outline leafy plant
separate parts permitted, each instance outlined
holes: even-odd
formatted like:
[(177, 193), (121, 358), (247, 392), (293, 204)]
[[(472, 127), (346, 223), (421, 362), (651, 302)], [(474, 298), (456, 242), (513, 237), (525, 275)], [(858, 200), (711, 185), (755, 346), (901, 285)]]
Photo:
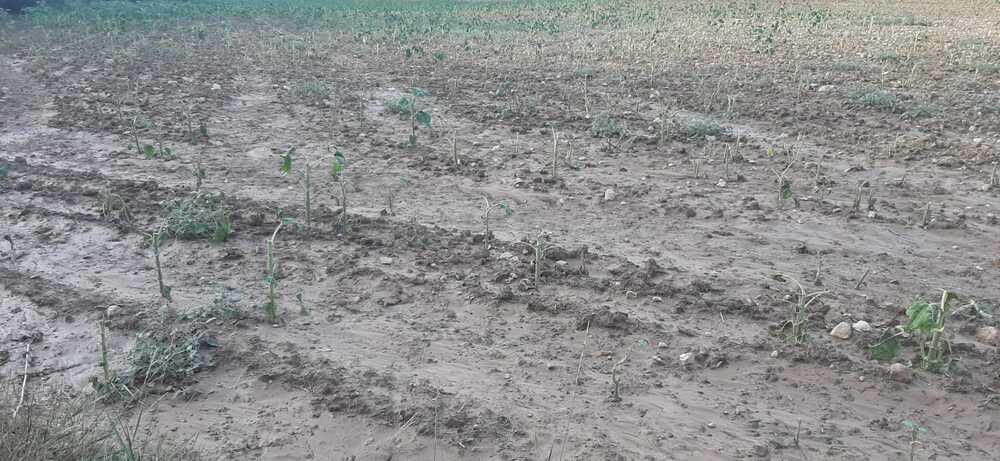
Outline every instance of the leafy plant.
[(100, 215), (104, 220), (117, 226), (121, 229), (127, 229), (131, 227), (133, 223), (133, 217), (123, 197), (113, 191), (110, 182), (98, 193), (100, 209)]
[(910, 322), (904, 327), (906, 332), (912, 334), (917, 344), (920, 362), (920, 367), (933, 372), (939, 372), (945, 370), (951, 363), (951, 346), (946, 321), (950, 314), (950, 303), (958, 297), (954, 294), (942, 289), (942, 296), (938, 303), (932, 304), (924, 300), (917, 300), (905, 311)]
[[(776, 207), (781, 209), (787, 200), (792, 199), (797, 207), (798, 203), (792, 188), (792, 180), (787, 176), (797, 161), (797, 155), (791, 147), (787, 152), (786, 163), (785, 167), (780, 171), (770, 168), (776, 179), (777, 188), (776, 203)], [(768, 148), (768, 156), (773, 158), (776, 154), (774, 148)]]
[(232, 231), (232, 225), (228, 208), (221, 202), (223, 197), (203, 192), (196, 192), (184, 198), (174, 201), (170, 204), (165, 230), (166, 234), (182, 240), (202, 238), (208, 238), (216, 242), (225, 241)]
[(295, 152), (295, 146), (286, 151), (280, 151), (279, 155), (281, 162), (280, 169), (281, 175), (287, 175), (291, 174), (292, 169), (293, 155)]
[(861, 88), (850, 93), (850, 98), (852, 102), (862, 106), (891, 111), (896, 109), (900, 102), (899, 98), (888, 91), (876, 88)]
[(787, 283), (791, 283), (794, 287), (792, 294), (788, 297), (791, 308), (788, 314), (788, 319), (783, 323), (782, 330), (788, 330), (787, 340), (795, 344), (800, 344), (806, 341), (808, 333), (808, 324), (812, 313), (810, 307), (823, 296), (830, 293), (825, 291), (808, 292), (798, 280), (786, 274), (779, 273), (772, 276), (775, 280)]

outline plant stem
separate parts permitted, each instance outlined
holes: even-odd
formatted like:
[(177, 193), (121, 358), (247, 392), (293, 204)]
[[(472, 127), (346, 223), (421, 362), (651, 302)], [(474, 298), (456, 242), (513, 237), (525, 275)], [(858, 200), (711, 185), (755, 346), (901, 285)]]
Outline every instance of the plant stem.
[(306, 228), (307, 234), (311, 234), (311, 168), (309, 163), (306, 163), (305, 168), (305, 198)]
[(558, 135), (555, 129), (552, 130), (553, 136), (553, 140), (552, 157), (551, 161), (552, 163), (551, 168), (552, 178), (555, 179), (558, 177)]

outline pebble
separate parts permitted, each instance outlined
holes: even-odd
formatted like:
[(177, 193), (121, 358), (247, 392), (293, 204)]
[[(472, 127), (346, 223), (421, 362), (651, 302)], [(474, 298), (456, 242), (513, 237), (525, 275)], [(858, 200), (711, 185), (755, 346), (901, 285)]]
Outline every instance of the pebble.
[(679, 356), (679, 360), (682, 365), (685, 365), (691, 362), (694, 357), (694, 353), (692, 352), (689, 352), (682, 354)]
[(660, 341), (657, 346), (658, 348), (663, 349), (668, 347), (666, 343), (662, 341)]
[(1000, 331), (996, 327), (988, 326), (977, 328), (976, 335), (976, 340), (981, 343), (993, 346), (1000, 346)]
[(836, 88), (835, 87), (834, 85), (821, 85), (817, 90), (818, 92), (823, 93), (829, 92)]
[(390, 257), (380, 257), (379, 259), (379, 263), (383, 265), (392, 265), (394, 261), (394, 259)]
[(851, 324), (845, 322), (841, 322), (831, 330), (830, 335), (836, 338), (845, 340), (850, 339), (852, 333), (852, 329)]
[(216, 83), (211, 86), (211, 90), (216, 91), (218, 91), (222, 89), (221, 85), (217, 83)]
[(717, 182), (716, 186), (720, 188), (725, 188), (727, 184), (726, 180), (725, 179), (721, 179)]
[(779, 352), (778, 350), (774, 350), (770, 355), (771, 358), (778, 358), (779, 356)]
[(872, 327), (868, 322), (863, 320), (859, 320), (852, 325), (852, 329), (859, 332), (864, 333), (872, 331)]
[(888, 367), (889, 377), (896, 382), (909, 383), (913, 380), (913, 370), (901, 363), (894, 363)]
[(607, 202), (615, 200), (616, 194), (614, 190), (609, 188), (605, 191), (604, 196), (604, 201)]

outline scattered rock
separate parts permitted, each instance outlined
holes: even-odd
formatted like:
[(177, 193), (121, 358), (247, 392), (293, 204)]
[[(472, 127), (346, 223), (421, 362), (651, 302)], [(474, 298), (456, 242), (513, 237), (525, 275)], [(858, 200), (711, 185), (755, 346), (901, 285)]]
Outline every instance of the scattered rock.
[(826, 93), (831, 91), (837, 88), (833, 85), (823, 85), (819, 87), (818, 87), (817, 91), (821, 93)]
[(392, 265), (394, 261), (394, 259), (390, 257), (380, 257), (379, 259), (379, 263), (383, 265)]
[(779, 356), (779, 352), (778, 350), (774, 350), (770, 355), (771, 358), (778, 358)]
[(863, 320), (860, 320), (852, 324), (852, 329), (862, 333), (866, 333), (872, 331), (872, 327), (868, 322)]
[(993, 346), (1000, 346), (1000, 331), (998, 328), (990, 326), (977, 328), (976, 335), (976, 340), (981, 343)]
[(666, 343), (662, 341), (660, 341), (657, 347), (661, 349), (666, 348), (668, 347)]
[(889, 378), (898, 382), (909, 383), (913, 380), (913, 370), (901, 363), (894, 363), (888, 367)]
[(604, 201), (607, 202), (612, 201), (616, 198), (616, 194), (614, 190), (609, 188), (605, 191), (604, 196)]
[(831, 330), (830, 335), (836, 338), (846, 340), (851, 338), (852, 332), (852, 325), (846, 322), (841, 322)]
[(727, 183), (725, 179), (721, 179), (717, 182), (716, 186), (720, 188), (725, 188), (727, 185)]
[(217, 83), (216, 83), (211, 86), (211, 90), (214, 91), (218, 91), (222, 89), (221, 85)]
[(679, 356), (679, 360), (682, 365), (686, 365), (692, 362), (694, 358), (695, 354), (692, 352), (689, 352), (682, 354)]

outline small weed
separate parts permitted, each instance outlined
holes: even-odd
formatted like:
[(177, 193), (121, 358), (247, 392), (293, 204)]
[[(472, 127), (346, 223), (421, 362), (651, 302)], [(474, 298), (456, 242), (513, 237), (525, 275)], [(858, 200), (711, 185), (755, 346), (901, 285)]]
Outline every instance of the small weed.
[(535, 287), (539, 286), (542, 270), (547, 252), (557, 247), (550, 245), (545, 238), (543, 234), (539, 234), (533, 243), (525, 242), (516, 242), (527, 247), (531, 252), (533, 272), (534, 272), (533, 277)]
[(315, 104), (320, 103), (330, 97), (330, 90), (325, 82), (318, 80), (307, 80), (298, 82), (292, 85), (289, 90), (290, 93), (294, 98), (308, 102), (310, 104)]
[(940, 115), (943, 111), (942, 107), (936, 104), (924, 103), (915, 104), (908, 107), (903, 115), (904, 118), (913, 119), (921, 119), (934, 117)]
[(624, 133), (624, 129), (621, 123), (613, 116), (606, 112), (598, 114), (593, 118), (590, 129), (591, 136), (602, 138), (619, 137)]
[(114, 192), (109, 182), (99, 193), (100, 216), (106, 221), (122, 229), (127, 229), (132, 227), (133, 223), (133, 217), (124, 199), (118, 194)]
[(143, 330), (136, 335), (136, 342), (127, 355), (128, 375), (133, 384), (139, 386), (148, 386), (162, 384), (177, 384), (185, 381), (202, 368), (211, 365), (211, 359), (201, 353), (201, 343), (207, 332), (203, 325), (198, 323), (181, 324), (165, 310), (160, 310), (150, 320)]
[(685, 124), (684, 133), (688, 138), (692, 138), (705, 139), (709, 137), (718, 137), (724, 134), (724, 129), (715, 121), (708, 119), (692, 119)]
[(829, 291), (808, 292), (796, 279), (788, 275), (779, 273), (772, 276), (775, 280), (787, 283), (791, 282), (794, 287), (793, 293), (787, 297), (789, 302), (792, 307), (789, 312), (788, 319), (783, 325), (783, 330), (789, 330), (787, 339), (794, 344), (801, 344), (806, 341), (808, 332), (808, 325), (811, 314), (810, 307), (821, 297), (829, 293)]
[(189, 196), (172, 202), (169, 207), (165, 231), (167, 235), (184, 240), (207, 238), (217, 242), (224, 241), (228, 238), (232, 231), (232, 226), (229, 211), (223, 204), (222, 197), (202, 192), (196, 192)]
[(904, 59), (897, 52), (893, 51), (885, 51), (880, 53), (876, 56), (876, 60), (883, 63), (897, 63), (902, 61)]
[(409, 116), (413, 112), (414, 106), (414, 100), (411, 98), (406, 96), (390, 101), (386, 104), (386, 108), (391, 112), (403, 116)]
[(990, 63), (982, 63), (975, 65), (974, 70), (976, 73), (984, 75), (993, 75), (1000, 74), (1000, 64)]
[(867, 107), (890, 111), (895, 110), (900, 103), (899, 98), (888, 91), (876, 88), (863, 88), (851, 92), (849, 96), (852, 102), (859, 105)]

